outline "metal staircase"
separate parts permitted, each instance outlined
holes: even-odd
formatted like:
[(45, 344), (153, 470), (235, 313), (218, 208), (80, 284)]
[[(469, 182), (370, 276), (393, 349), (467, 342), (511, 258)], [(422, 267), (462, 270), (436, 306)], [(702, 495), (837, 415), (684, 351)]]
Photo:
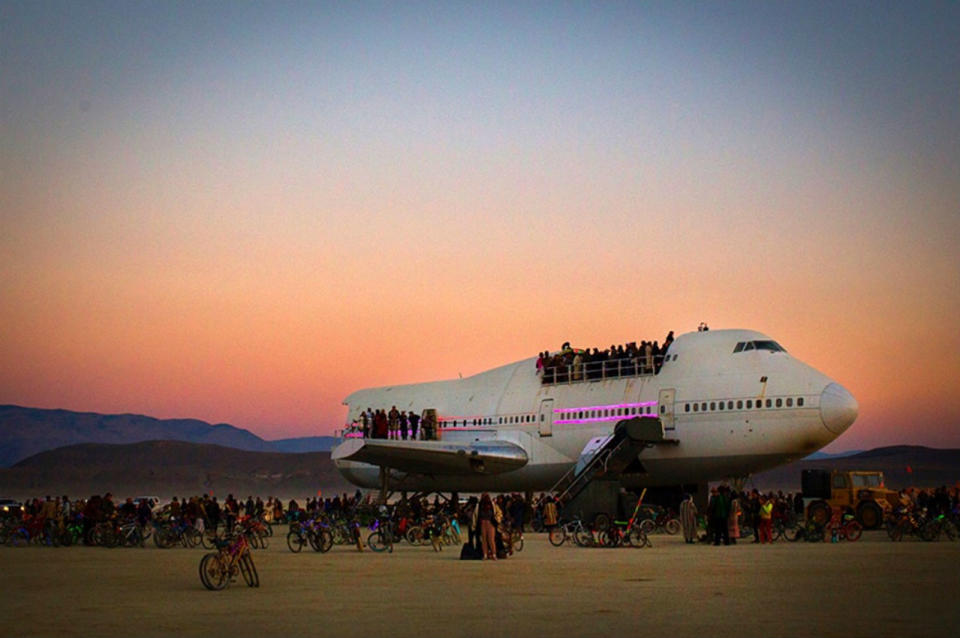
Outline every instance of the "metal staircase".
[(659, 419), (643, 418), (633, 418), (618, 422), (609, 438), (593, 455), (583, 467), (573, 466), (551, 489), (561, 502), (569, 503), (580, 494), (595, 480), (607, 477), (615, 480), (634, 461), (642, 450), (656, 444), (679, 443), (665, 438), (662, 424)]

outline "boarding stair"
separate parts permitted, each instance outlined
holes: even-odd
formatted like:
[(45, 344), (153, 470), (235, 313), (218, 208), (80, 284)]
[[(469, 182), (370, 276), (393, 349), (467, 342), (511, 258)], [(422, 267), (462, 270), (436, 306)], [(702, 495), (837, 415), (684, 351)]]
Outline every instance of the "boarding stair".
[(660, 418), (650, 418), (636, 417), (618, 422), (611, 434), (584, 464), (577, 463), (550, 489), (562, 503), (569, 504), (596, 480), (616, 480), (636, 461), (637, 457), (645, 448), (663, 444), (678, 444), (676, 440), (666, 438)]

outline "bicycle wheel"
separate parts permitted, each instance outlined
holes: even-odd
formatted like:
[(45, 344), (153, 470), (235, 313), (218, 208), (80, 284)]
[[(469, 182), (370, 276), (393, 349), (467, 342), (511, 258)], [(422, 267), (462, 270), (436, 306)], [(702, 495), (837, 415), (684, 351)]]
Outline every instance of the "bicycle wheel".
[(408, 529), (405, 535), (406, 538), (410, 544), (417, 546), (426, 544), (429, 540), (426, 535), (422, 526), (416, 525), (409, 528)]
[(219, 553), (208, 553), (203, 556), (200, 562), (199, 571), (201, 580), (205, 587), (210, 590), (221, 590), (225, 588), (229, 581), (228, 574)]
[(667, 520), (664, 526), (666, 531), (670, 535), (675, 535), (679, 533), (681, 529), (681, 525), (680, 520), (673, 518)]
[(549, 531), (548, 535), (549, 541), (553, 546), (558, 547), (564, 544), (567, 538), (566, 530), (561, 526), (553, 526)]
[(814, 521), (811, 520), (808, 524), (804, 532), (804, 537), (807, 542), (819, 542), (824, 541), (825, 529), (819, 525)]
[(804, 537), (803, 528), (799, 525), (794, 525), (796, 526), (786, 528), (784, 531), (784, 536), (788, 542), (795, 542), (799, 540)]
[(524, 540), (521, 534), (517, 533), (519, 534), (514, 535), (513, 541), (513, 551), (518, 552), (522, 551), (524, 546)]
[(377, 552), (382, 552), (388, 549), (386, 540), (380, 530), (376, 530), (369, 535), (367, 540), (367, 544), (372, 551)]
[(854, 520), (844, 525), (842, 529), (844, 537), (847, 541), (855, 542), (861, 537), (863, 529), (862, 525), (858, 522)]
[(629, 532), (626, 538), (628, 543), (631, 547), (638, 548), (648, 547), (651, 545), (647, 534), (639, 527), (633, 527)]
[(195, 528), (189, 527), (183, 531), (183, 540), (185, 547), (192, 548), (202, 543), (202, 533)]
[(575, 530), (573, 537), (576, 544), (581, 547), (591, 547), (595, 545), (592, 533), (587, 529), (582, 527)]
[(239, 559), (239, 568), (244, 580), (249, 587), (259, 587), (259, 577), (250, 552), (245, 552)]
[(287, 536), (287, 545), (291, 552), (298, 553), (301, 551), (306, 541), (297, 530), (291, 530)]
[(604, 529), (598, 533), (598, 542), (601, 547), (608, 548), (614, 548), (620, 545), (620, 536), (613, 529)]
[(161, 528), (156, 530), (153, 535), (154, 543), (158, 548), (165, 549), (172, 547), (175, 540), (174, 536), (171, 530)]
[(7, 539), (7, 544), (14, 547), (23, 547), (29, 544), (30, 536), (26, 529), (22, 528), (19, 528), (10, 533)]
[(125, 546), (130, 547), (143, 546), (143, 539), (138, 527), (134, 526), (125, 531), (123, 538)]
[(99, 544), (108, 548), (114, 548), (120, 543), (120, 539), (116, 533), (112, 525), (105, 525), (100, 528), (99, 540)]
[(924, 524), (919, 530), (921, 539), (927, 542), (931, 542), (937, 540), (940, 534), (940, 527), (939, 522), (935, 520), (931, 520)]
[(645, 519), (640, 522), (640, 528), (648, 535), (654, 532), (656, 528), (656, 524), (654, 520), (650, 519)]
[(777, 541), (784, 537), (785, 533), (785, 527), (783, 523), (778, 521), (779, 522), (774, 523), (772, 530), (772, 541)]
[(208, 530), (202, 534), (201, 538), (201, 542), (202, 546), (206, 549), (211, 550), (216, 548), (216, 544), (217, 538), (216, 533)]
[(333, 547), (333, 536), (329, 530), (324, 529), (318, 533), (319, 545), (316, 549), (323, 554), (327, 552)]

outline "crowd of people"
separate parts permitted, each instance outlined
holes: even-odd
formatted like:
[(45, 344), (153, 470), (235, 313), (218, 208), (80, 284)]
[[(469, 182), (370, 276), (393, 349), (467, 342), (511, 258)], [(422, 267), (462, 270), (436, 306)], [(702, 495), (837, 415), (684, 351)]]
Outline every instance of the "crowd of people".
[[(75, 500), (65, 496), (28, 499), (17, 511), (8, 511), (5, 516), (40, 529), (48, 521), (55, 521), (61, 528), (66, 522), (81, 521), (85, 532), (98, 523), (112, 519), (135, 520), (143, 527), (156, 520), (178, 520), (201, 531), (222, 528), (228, 531), (245, 517), (256, 517), (267, 523), (287, 523), (325, 516), (332, 519), (357, 517), (360, 512), (377, 510), (372, 491), (364, 494), (358, 489), (353, 495), (337, 494), (327, 498), (309, 497), (300, 502), (293, 498), (285, 503), (276, 497), (236, 499), (231, 493), (222, 502), (214, 495), (175, 496), (165, 504), (149, 498), (128, 498), (118, 504), (111, 493)], [(391, 505), (390, 514), (395, 520), (420, 521), (442, 516), (456, 521), (458, 529), (467, 529), (466, 543), (477, 556), (491, 560), (504, 558), (512, 553), (515, 537), (526, 529), (547, 530), (560, 523), (563, 505), (551, 494), (542, 493), (530, 501), (515, 493), (492, 496), (485, 494), (462, 502), (457, 498), (443, 499), (437, 494), (432, 502), (422, 497), (403, 498)], [(789, 523), (803, 520), (805, 503), (801, 493), (738, 491), (724, 484), (711, 489), (705, 512), (699, 512), (691, 495), (686, 495), (679, 505), (679, 518), (686, 543), (708, 542), (714, 545), (730, 545), (752, 537), (752, 543), (772, 543), (771, 532), (775, 522)], [(898, 493), (900, 513), (922, 511), (931, 516), (960, 514), (960, 487), (941, 486), (935, 489), (908, 488)], [(700, 518), (706, 522), (706, 534), (702, 533)]]
[(674, 339), (674, 332), (670, 331), (661, 345), (658, 341), (650, 341), (632, 342), (625, 345), (612, 345), (603, 351), (598, 348), (573, 349), (568, 341), (564, 343), (559, 351), (553, 354), (548, 351), (539, 353), (536, 364), (537, 373), (544, 384), (562, 383), (659, 373), (668, 351)]
[(220, 502), (217, 496), (205, 494), (181, 498), (174, 496), (169, 502), (161, 504), (159, 499), (147, 497), (138, 498), (128, 497), (118, 505), (110, 491), (103, 495), (95, 494), (88, 498), (72, 499), (67, 496), (29, 499), (18, 508), (6, 511), (4, 519), (13, 519), (33, 529), (42, 529), (48, 521), (54, 521), (61, 530), (66, 523), (77, 521), (82, 523), (84, 536), (98, 523), (114, 519), (136, 521), (142, 528), (157, 520), (177, 520), (202, 532), (206, 529), (216, 530), (222, 526), (229, 533), (237, 522), (244, 517), (257, 517), (268, 523), (290, 522), (306, 515), (321, 511), (337, 513), (354, 507), (363, 498), (359, 490), (351, 498), (345, 494), (325, 499), (316, 498), (306, 499), (304, 508), (293, 498), (285, 506), (281, 498), (269, 497), (264, 501), (260, 496), (237, 500), (232, 493)]
[[(745, 527), (752, 530), (753, 543), (771, 543), (774, 520), (786, 521), (802, 519), (804, 515), (804, 501), (801, 493), (790, 494), (768, 492), (762, 493), (756, 489), (741, 492), (724, 485), (711, 488), (705, 516), (707, 524), (707, 540), (715, 545), (730, 545), (742, 538), (741, 530)], [(685, 541), (689, 543), (698, 541), (695, 517), (699, 514), (689, 495), (681, 505), (681, 520)]]
[(392, 406), (390, 410), (368, 408), (360, 413), (358, 417), (345, 432), (348, 436), (352, 433), (366, 438), (398, 440), (437, 440), (437, 423), (435, 413), (431, 410), (427, 410), (422, 417), (414, 412), (398, 410), (396, 406)]
[(954, 488), (950, 488), (945, 485), (932, 489), (906, 488), (898, 492), (899, 508), (899, 513), (909, 513), (917, 511), (926, 511), (927, 515), (934, 516), (953, 514), (960, 514), (960, 485)]

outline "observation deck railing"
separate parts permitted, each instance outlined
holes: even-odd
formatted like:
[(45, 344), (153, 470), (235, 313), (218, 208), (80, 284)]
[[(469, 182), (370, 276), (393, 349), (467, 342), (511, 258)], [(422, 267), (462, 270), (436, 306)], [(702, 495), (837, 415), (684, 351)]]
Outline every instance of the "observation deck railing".
[(658, 355), (651, 357), (649, 363), (645, 355), (634, 357), (596, 361), (591, 361), (580, 364), (571, 364), (559, 366), (545, 366), (542, 371), (541, 381), (543, 385), (551, 385), (598, 381), (609, 379), (638, 376), (650, 376), (658, 373), (667, 355)]

